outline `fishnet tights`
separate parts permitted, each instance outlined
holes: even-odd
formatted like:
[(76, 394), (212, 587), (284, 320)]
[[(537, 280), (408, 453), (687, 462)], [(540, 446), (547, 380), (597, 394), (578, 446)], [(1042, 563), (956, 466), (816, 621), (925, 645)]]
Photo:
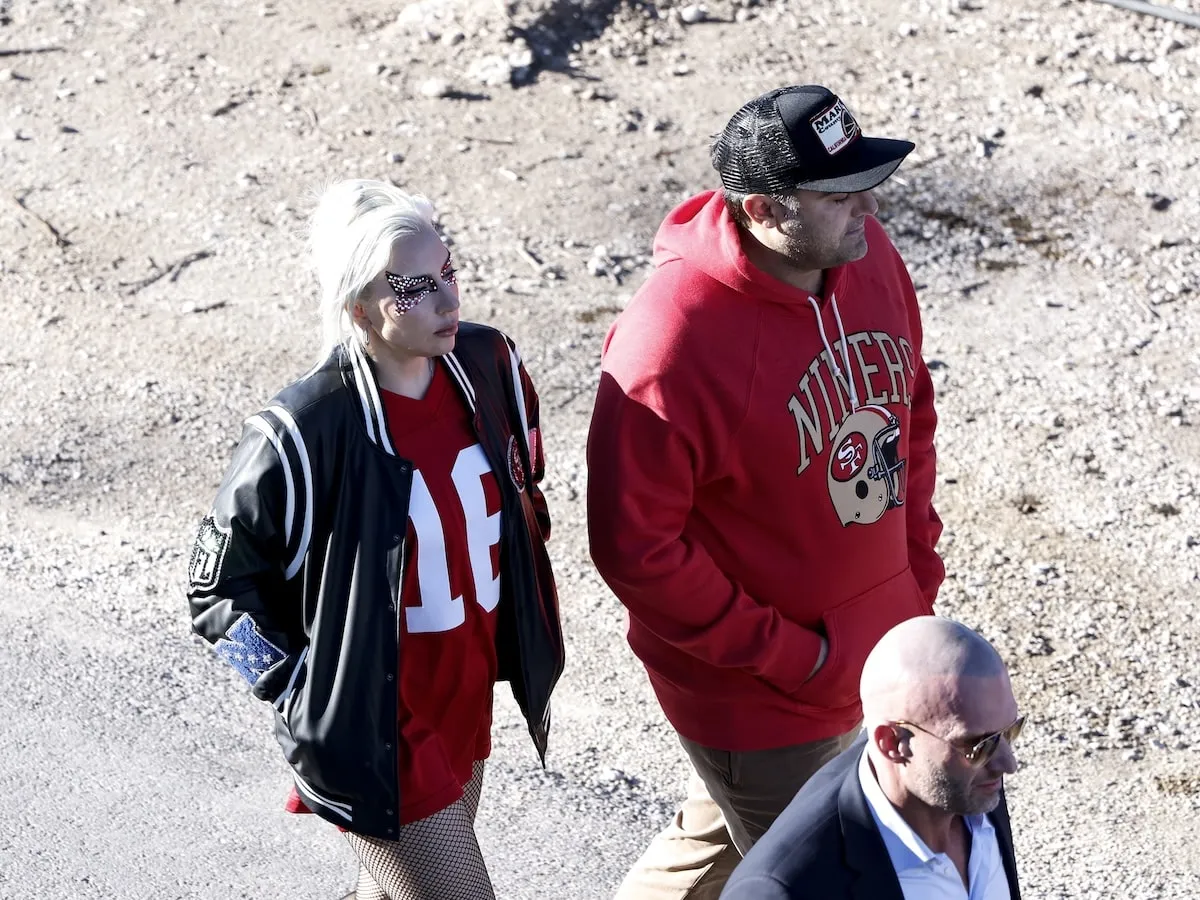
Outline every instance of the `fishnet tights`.
[(361, 863), (355, 900), (496, 900), (474, 830), (474, 823), (482, 789), (484, 761), (474, 763), (472, 777), (465, 787), (463, 798), (433, 815), (402, 827), (397, 841), (388, 841), (347, 832), (346, 836)]

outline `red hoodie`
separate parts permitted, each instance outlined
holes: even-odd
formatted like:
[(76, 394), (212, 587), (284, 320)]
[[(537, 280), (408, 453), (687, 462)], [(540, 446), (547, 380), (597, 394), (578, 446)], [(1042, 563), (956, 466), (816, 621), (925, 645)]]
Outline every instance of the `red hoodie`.
[[(750, 265), (720, 193), (707, 192), (685, 202), (667, 217), (655, 239), (655, 270), (608, 333), (588, 447), (588, 519), (592, 560), (630, 614), (628, 640), (644, 664), (666, 716), (682, 736), (711, 748), (745, 752), (808, 742), (847, 732), (862, 718), (857, 685), (866, 656), (883, 633), (908, 617), (929, 614), (945, 571), (934, 549), (942, 526), (931, 504), (935, 482), (933, 392), (921, 354), (922, 334), (915, 293), (904, 264), (877, 221), (867, 218), (868, 254), (858, 261), (826, 272), (823, 298), (787, 285)], [(829, 642), (828, 659), (810, 680), (823, 635)]]

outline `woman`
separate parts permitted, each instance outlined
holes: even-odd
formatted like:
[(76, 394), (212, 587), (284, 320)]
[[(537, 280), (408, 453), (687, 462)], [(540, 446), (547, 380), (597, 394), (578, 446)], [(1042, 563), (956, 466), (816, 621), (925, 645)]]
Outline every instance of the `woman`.
[(490, 900), (494, 895), (473, 827), (489, 750), (493, 684), (509, 679), (543, 763), (547, 741), (550, 693), (562, 669), (563, 652), (554, 582), (544, 543), (551, 527), (539, 482), (543, 474), (537, 396), (511, 341), (493, 328), (459, 321), (459, 296), (451, 254), (433, 227), (430, 202), (378, 181), (352, 180), (332, 185), (321, 198), (311, 223), (311, 250), (320, 283), (325, 346), (320, 364), (245, 422), (244, 432), (209, 516), (202, 522), (191, 559), (189, 599), (195, 629), (276, 709), (276, 734), (295, 778), (288, 809), (314, 812), (343, 829), (361, 862), (357, 900)]

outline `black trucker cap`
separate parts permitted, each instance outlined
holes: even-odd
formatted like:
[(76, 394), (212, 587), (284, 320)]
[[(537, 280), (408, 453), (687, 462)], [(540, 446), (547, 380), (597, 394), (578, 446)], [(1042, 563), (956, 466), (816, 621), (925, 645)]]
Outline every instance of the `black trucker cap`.
[(742, 193), (780, 194), (802, 189), (829, 192), (861, 192), (875, 187), (891, 176), (915, 145), (909, 141), (865, 136), (844, 102), (826, 88), (815, 84), (778, 88), (753, 99), (737, 111), (711, 146), (711, 159), (725, 189)]

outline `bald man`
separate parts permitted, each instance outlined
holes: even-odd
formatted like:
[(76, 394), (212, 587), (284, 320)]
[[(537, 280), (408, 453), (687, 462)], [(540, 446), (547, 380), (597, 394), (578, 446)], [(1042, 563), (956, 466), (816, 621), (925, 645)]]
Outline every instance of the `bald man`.
[(949, 619), (927, 616), (907, 620), (886, 633), (867, 658), (860, 683), (865, 734), (815, 775), (738, 866), (720, 897), (724, 900), (837, 900), (1020, 900), (1003, 778), (1017, 769), (1012, 747), (1023, 726), (1005, 665), (993, 647), (971, 629)]

